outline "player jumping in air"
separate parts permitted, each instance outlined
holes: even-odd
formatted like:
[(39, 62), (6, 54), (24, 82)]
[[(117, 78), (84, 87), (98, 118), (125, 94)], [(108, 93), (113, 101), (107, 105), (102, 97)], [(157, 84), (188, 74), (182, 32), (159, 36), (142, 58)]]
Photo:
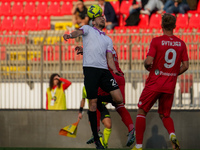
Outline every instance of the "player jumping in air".
[[(98, 105), (100, 105), (102, 101), (103, 102), (108, 102), (112, 103), (116, 110), (119, 114), (120, 115), (123, 122), (126, 126), (127, 127), (129, 132), (128, 137), (128, 139), (126, 145), (129, 146), (133, 144), (135, 140), (134, 131), (135, 131), (134, 127), (133, 122), (129, 113), (125, 107), (124, 108), (125, 100), (125, 81), (124, 74), (119, 66), (118, 59), (118, 57), (116, 52), (113, 48), (112, 52), (116, 68), (120, 72), (121, 76), (119, 76), (113, 73), (113, 72), (110, 67), (109, 69), (111, 73), (115, 79), (119, 87), (123, 97), (123, 103), (119, 104), (114, 103), (112, 99), (112, 96), (108, 93), (104, 91), (100, 88), (99, 87), (98, 96)], [(77, 52), (77, 54), (82, 54), (83, 52), (83, 50), (81, 46), (77, 46), (75, 49)]]
[(101, 87), (105, 91), (111, 94), (114, 102), (119, 104), (123, 102), (123, 98), (119, 88), (115, 80), (112, 75), (108, 69), (108, 65), (112, 69), (113, 73), (120, 75), (120, 74), (116, 68), (113, 58), (112, 52), (113, 46), (112, 40), (101, 30), (105, 27), (105, 19), (103, 16), (99, 16), (94, 18), (92, 22), (94, 27), (86, 25), (83, 26), (79, 29), (69, 34), (65, 34), (63, 37), (66, 41), (70, 38), (75, 38), (82, 35), (83, 43), (83, 65), (84, 79), (84, 83), (87, 93), (87, 97), (89, 100), (89, 109), (88, 114), (91, 125), (91, 130), (92, 130), (97, 150), (98, 149), (104, 149), (104, 148), (99, 139), (97, 128), (97, 116), (96, 114), (97, 104), (98, 88)]
[(143, 137), (146, 125), (146, 116), (149, 111), (158, 98), (159, 104), (158, 112), (165, 128), (167, 129), (171, 143), (172, 143), (173, 149), (180, 150), (180, 146), (175, 134), (174, 124), (170, 114), (174, 96), (174, 92), (177, 79), (178, 75), (184, 73), (189, 67), (189, 62), (186, 45), (182, 40), (173, 35), (173, 30), (176, 26), (176, 19), (173, 15), (169, 14), (164, 14), (162, 17), (162, 22), (163, 36), (157, 37), (152, 39), (147, 57), (144, 63), (145, 68), (150, 72), (148, 77), (144, 88), (139, 100), (138, 106), (139, 108), (137, 113), (136, 124), (136, 144), (132, 150), (142, 150)]

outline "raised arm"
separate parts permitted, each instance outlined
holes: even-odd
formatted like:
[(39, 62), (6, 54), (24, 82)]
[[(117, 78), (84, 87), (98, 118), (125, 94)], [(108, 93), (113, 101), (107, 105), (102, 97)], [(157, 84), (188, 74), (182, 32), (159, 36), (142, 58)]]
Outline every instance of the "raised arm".
[(75, 38), (80, 36), (83, 35), (83, 30), (77, 30), (75, 31), (74, 31), (69, 34), (64, 34), (63, 37), (65, 41), (66, 39), (66, 41), (71, 38)]

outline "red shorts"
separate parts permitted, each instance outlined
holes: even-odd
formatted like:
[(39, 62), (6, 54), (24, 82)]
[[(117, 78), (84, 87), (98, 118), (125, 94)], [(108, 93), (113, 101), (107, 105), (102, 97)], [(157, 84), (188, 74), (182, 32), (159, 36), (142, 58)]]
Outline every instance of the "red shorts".
[(148, 112), (157, 100), (158, 98), (159, 104), (158, 113), (164, 115), (164, 117), (169, 117), (171, 112), (171, 109), (174, 97), (174, 94), (165, 93), (153, 91), (149, 89), (145, 88), (144, 89), (140, 97), (138, 105), (139, 108), (145, 110), (143, 111)]
[[(115, 74), (114, 75), (111, 71), (111, 73), (115, 79), (118, 85), (123, 97), (123, 102), (125, 105), (125, 80), (124, 76), (119, 76)], [(105, 96), (106, 95), (108, 95), (111, 94), (104, 91), (100, 88), (98, 90), (98, 95)]]

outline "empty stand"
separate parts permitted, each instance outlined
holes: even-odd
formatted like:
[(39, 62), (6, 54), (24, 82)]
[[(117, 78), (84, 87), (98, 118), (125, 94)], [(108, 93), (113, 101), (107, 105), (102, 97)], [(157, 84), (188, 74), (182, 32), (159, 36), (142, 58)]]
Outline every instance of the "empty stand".
[(6, 18), (5, 16), (3, 20), (2, 21), (1, 26), (1, 30), (8, 30), (6, 31), (12, 30), (13, 26), (13, 22), (12, 17), (8, 16)]
[(140, 17), (140, 21), (138, 25), (138, 27), (143, 28), (147, 28), (149, 24), (149, 16), (147, 15), (141, 14)]
[(30, 1), (31, 2), (27, 2), (24, 8), (24, 15), (30, 15), (31, 16), (36, 15), (35, 4), (34, 2)]
[(60, 11), (61, 15), (71, 15), (72, 14), (71, 10), (72, 11), (73, 6), (72, 2), (68, 1), (63, 2), (63, 5), (61, 7), (61, 13)]
[(50, 18), (48, 16), (44, 16), (40, 18), (42, 19), (39, 20), (38, 26), (38, 30), (49, 30), (51, 27), (50, 22)]
[(20, 31), (25, 30), (25, 18), (21, 16), (20, 16), (16, 18), (13, 25), (13, 30), (19, 30)]
[(33, 17), (29, 17), (27, 20), (26, 25), (26, 30), (33, 30), (31, 31), (36, 30), (38, 29), (38, 27), (37, 18), (35, 16), (31, 16)]
[(199, 28), (200, 26), (200, 15), (198, 14), (193, 14), (190, 18), (188, 27), (191, 28)]
[(60, 3), (56, 1), (52, 1), (49, 7), (49, 12), (48, 10), (49, 14), (49, 15), (56, 16), (60, 16)]
[(14, 2), (14, 6), (13, 4), (11, 14), (14, 15), (23, 15), (23, 3), (21, 2)]
[(151, 18), (150, 16), (149, 27), (152, 28), (160, 28), (161, 26), (161, 24), (162, 18), (160, 14), (152, 14)]
[(187, 28), (188, 24), (188, 15), (186, 14), (178, 14), (176, 22), (176, 27), (179, 28)]
[(0, 6), (0, 17), (1, 15), (4, 16), (9, 16), (11, 13), (11, 9), (10, 2), (2, 2)]
[(48, 13), (48, 7), (47, 2), (41, 1), (43, 2), (39, 2), (36, 9), (36, 14), (39, 15), (47, 15)]

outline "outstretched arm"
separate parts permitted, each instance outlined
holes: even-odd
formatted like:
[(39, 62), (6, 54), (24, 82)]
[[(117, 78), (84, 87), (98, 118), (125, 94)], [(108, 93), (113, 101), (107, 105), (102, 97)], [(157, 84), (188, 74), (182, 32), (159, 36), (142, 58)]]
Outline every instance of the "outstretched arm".
[(71, 38), (75, 38), (80, 36), (83, 35), (83, 30), (77, 30), (75, 31), (74, 31), (69, 34), (64, 34), (63, 37), (65, 41), (66, 39), (66, 41)]

